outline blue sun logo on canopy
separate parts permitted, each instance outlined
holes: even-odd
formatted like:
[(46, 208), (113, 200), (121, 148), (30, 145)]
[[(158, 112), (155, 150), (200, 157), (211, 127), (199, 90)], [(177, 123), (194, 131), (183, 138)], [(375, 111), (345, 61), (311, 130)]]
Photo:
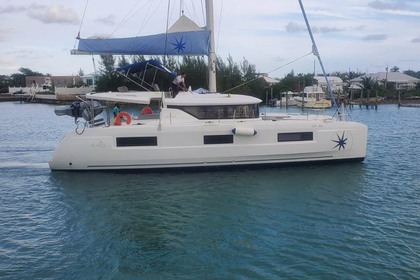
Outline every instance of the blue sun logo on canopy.
[(186, 43), (183, 38), (182, 36), (180, 40), (179, 41), (176, 37), (175, 40), (176, 42), (174, 43), (170, 43), (174, 46), (173, 50), (177, 52), (177, 53), (184, 52), (185, 47)]
[(338, 144), (332, 148), (334, 149), (338, 147), (340, 151), (342, 149), (344, 150), (347, 143), (347, 138), (343, 138), (345, 137), (344, 135), (344, 131), (342, 135), (341, 138), (339, 134), (337, 134), (337, 140), (331, 140), (336, 143)]

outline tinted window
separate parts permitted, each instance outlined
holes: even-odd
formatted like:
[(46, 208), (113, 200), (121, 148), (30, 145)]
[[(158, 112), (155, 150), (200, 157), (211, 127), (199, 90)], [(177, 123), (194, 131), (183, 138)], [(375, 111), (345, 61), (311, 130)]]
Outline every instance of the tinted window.
[(313, 139), (313, 132), (298, 132), (296, 133), (278, 133), (278, 142), (301, 141), (312, 141)]
[(115, 140), (117, 140), (117, 147), (121, 147), (140, 146), (157, 146), (157, 137), (119, 137)]
[(233, 135), (206, 135), (208, 136), (204, 136), (204, 144), (228, 144), (233, 143)]

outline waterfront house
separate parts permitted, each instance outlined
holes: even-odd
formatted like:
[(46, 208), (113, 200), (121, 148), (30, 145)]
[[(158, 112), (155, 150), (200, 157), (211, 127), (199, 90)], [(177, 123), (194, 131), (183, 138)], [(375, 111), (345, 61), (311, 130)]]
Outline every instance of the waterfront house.
[[(340, 77), (334, 76), (327, 76), (328, 80), (331, 87), (331, 89), (335, 94), (339, 94), (343, 93), (343, 87), (345, 83), (343, 81)], [(327, 84), (324, 76), (314, 76), (314, 78), (317, 82), (317, 84), (325, 91), (323, 92), (328, 92)]]
[(378, 82), (381, 85), (387, 84), (392, 86), (394, 89), (399, 90), (412, 89), (416, 87), (420, 83), (420, 79), (398, 72), (380, 72), (376, 73), (372, 73), (361, 76), (354, 79), (350, 80), (350, 88), (362, 88), (362, 84), (363, 78), (370, 78), (374, 81)]

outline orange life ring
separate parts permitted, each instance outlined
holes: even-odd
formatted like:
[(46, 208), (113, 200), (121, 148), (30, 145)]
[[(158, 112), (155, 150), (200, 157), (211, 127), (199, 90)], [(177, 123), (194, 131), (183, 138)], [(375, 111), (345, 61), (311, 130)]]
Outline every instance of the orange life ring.
[(153, 114), (153, 110), (149, 107), (146, 107), (142, 109), (141, 112), (142, 115), (148, 115)]
[(131, 115), (126, 112), (122, 112), (118, 113), (114, 120), (114, 125), (118, 125), (117, 126), (121, 125), (121, 118), (124, 117), (126, 118), (126, 121), (125, 121), (127, 125), (131, 123)]

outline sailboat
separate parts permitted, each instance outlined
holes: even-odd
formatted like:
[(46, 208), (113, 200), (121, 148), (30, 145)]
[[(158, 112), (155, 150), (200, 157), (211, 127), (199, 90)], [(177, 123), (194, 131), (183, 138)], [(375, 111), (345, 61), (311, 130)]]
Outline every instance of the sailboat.
[[(144, 38), (108, 39), (97, 40), (80, 38), (78, 48), (74, 53), (148, 54), (204, 54), (208, 56), (209, 88), (206, 92), (182, 91), (175, 97), (169, 92), (153, 87), (149, 90), (95, 93), (86, 94), (87, 100), (64, 107), (57, 108), (56, 114), (73, 116), (77, 121), (77, 128), (65, 136), (58, 145), (49, 163), (51, 170), (121, 170), (144, 169), (148, 170), (182, 168), (203, 168), (313, 162), (363, 161), (366, 155), (367, 137), (367, 125), (331, 116), (288, 114), (275, 113), (271, 114), (260, 112), (260, 99), (251, 96), (216, 92), (216, 87), (213, 16), (213, 2), (209, 0), (206, 3), (207, 22), (205, 27), (192, 30), (173, 28), (172, 32)], [(143, 106), (148, 106), (153, 102), (159, 102), (159, 111), (148, 114), (131, 115), (127, 112), (120, 112), (115, 119), (105, 119), (101, 103), (106, 101), (137, 104)], [(122, 70), (145, 69), (149, 67), (166, 70), (164, 66), (149, 65), (155, 62), (145, 62), (141, 65), (131, 65)]]

